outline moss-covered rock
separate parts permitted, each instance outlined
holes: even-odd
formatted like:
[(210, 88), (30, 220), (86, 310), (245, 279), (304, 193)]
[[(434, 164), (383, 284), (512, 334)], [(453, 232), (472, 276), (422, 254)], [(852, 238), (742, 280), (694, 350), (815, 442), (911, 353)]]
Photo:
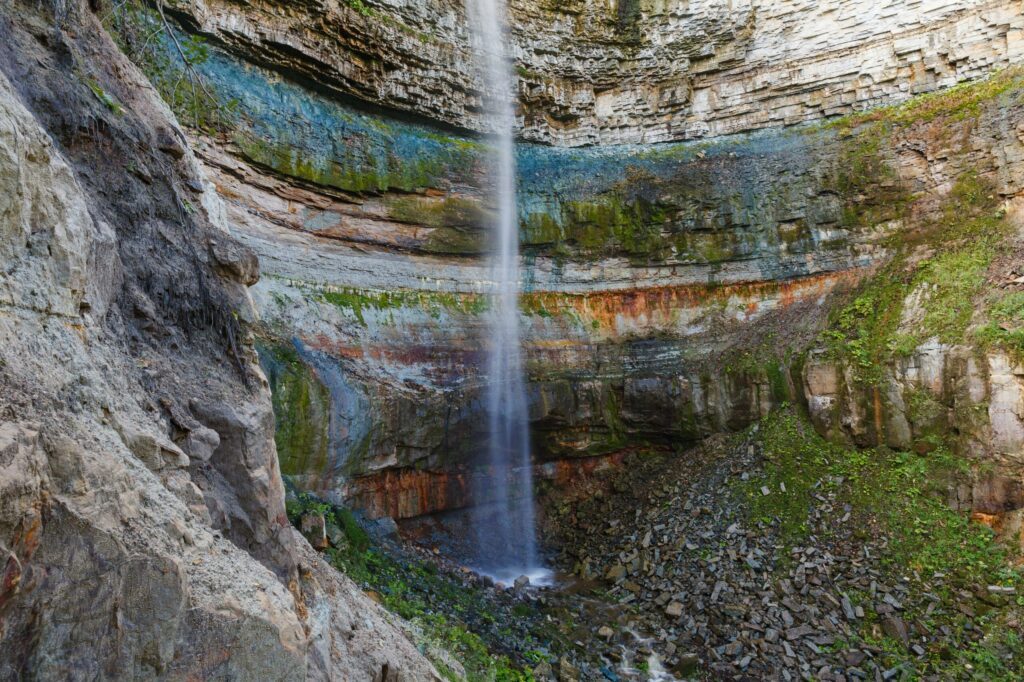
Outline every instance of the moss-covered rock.
[(329, 392), (307, 365), (302, 362), (293, 346), (261, 343), (258, 347), (261, 365), (270, 383), (275, 420), (275, 439), (282, 475), (322, 479), (329, 469), (329, 430), (332, 408)]

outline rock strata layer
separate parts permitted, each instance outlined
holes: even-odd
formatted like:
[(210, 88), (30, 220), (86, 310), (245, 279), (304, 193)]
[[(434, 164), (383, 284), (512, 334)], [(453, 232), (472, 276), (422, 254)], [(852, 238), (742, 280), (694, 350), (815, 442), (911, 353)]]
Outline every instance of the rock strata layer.
[[(978, 350), (922, 338), (905, 360), (884, 370), (894, 383), (881, 391), (854, 385), (851, 368), (814, 344), (836, 302), (880, 270), (895, 245), (947, 216), (962, 178), (983, 177), (989, 202), (1009, 208), (1012, 224), (1022, 181), (1018, 81), (1011, 75), (848, 123), (721, 138), (712, 142), (569, 150), (523, 145), (518, 149), (524, 286), (521, 307), (537, 454), (547, 460), (610, 454), (638, 440), (677, 443), (744, 426), (786, 401), (807, 403), (822, 431), (836, 437), (908, 447), (922, 435), (909, 425), (904, 397), (930, 390), (943, 405), (1016, 405), (1013, 360), (993, 350), (974, 365), (1008, 367), (1005, 372), (974, 371), (966, 394), (959, 358)], [(479, 256), (488, 208), (475, 175), (448, 184), (442, 171), (413, 193), (380, 186), (372, 192), (326, 186), (292, 174), (293, 167), (255, 160), (242, 144), (199, 140), (199, 154), (225, 200), (235, 235), (259, 254), (266, 276), (253, 290), (268, 339), (262, 358), (277, 397), (285, 468), (307, 487), (364, 505), (375, 514), (407, 517), (470, 504), (471, 461), (482, 444), (479, 395), (487, 326), (489, 278)], [(1016, 456), (1021, 441), (986, 435), (1016, 433), (1017, 411), (995, 407), (978, 430), (957, 421), (965, 412), (954, 408), (945, 428), (972, 435), (971, 448), (1008, 463), (1001, 481), (1017, 480)], [(937, 353), (951, 368), (947, 384), (923, 381), (914, 366)], [(266, 114), (254, 69), (245, 77), (254, 121)], [(783, 358), (775, 350), (815, 348), (811, 356)], [(428, 132), (401, 124), (402, 135), (425, 140)], [(218, 65), (210, 77), (229, 78), (235, 71)], [(396, 141), (394, 170), (406, 167)]]
[[(734, 133), (845, 114), (978, 77), (1019, 60), (1024, 42), (1020, 0), (917, 0), (913, 2), (849, 0), (821, 2), (757, 0), (723, 3), (710, 1), (588, 0), (557, 2), (518, 0), (510, 3), (510, 30), (519, 88), (520, 134), (524, 139), (568, 146), (671, 141)], [(469, 130), (487, 130), (489, 124), (480, 116), (482, 91), (461, 1), (362, 0), (358, 3), (330, 0), (295, 4), (271, 0), (241, 4), (220, 0), (169, 3), (186, 21), (253, 62), (270, 65), (342, 95)]]

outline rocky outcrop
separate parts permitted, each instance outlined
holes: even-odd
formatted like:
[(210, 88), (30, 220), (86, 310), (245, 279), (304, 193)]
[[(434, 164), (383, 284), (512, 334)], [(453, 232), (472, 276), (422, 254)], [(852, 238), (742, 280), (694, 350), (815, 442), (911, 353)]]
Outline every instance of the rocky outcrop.
[(253, 255), (232, 240), (220, 218), (220, 204), (172, 117), (145, 80), (111, 42), (87, 3), (59, 3), (57, 14), (33, 1), (0, 7), (0, 256), (0, 481), (0, 679), (83, 679), (434, 679), (434, 671), (386, 614), (314, 554), (287, 522), (272, 430), (273, 421), (268, 391), (243, 321), (253, 315), (246, 287), (255, 278)]
[[(833, 0), (825, 3), (747, 0), (732, 3), (634, 0), (552, 2), (517, 0), (510, 3), (510, 27), (519, 86), (521, 137), (567, 146), (670, 141), (734, 133), (845, 114), (972, 79), (1020, 59), (1024, 24), (1019, 1), (1000, 0), (888, 2)], [(425, 3), (400, 0), (322, 1), (296, 4), (266, 0), (242, 5), (225, 0), (182, 0), (171, 4), (186, 22), (248, 59), (306, 79), (339, 94), (470, 130), (485, 130), (488, 124), (481, 116), (479, 83), (463, 3), (440, 0)]]
[(805, 396), (811, 418), (817, 430), (831, 438), (864, 446), (885, 445), (898, 450), (913, 450), (926, 457), (945, 434), (956, 434), (960, 451), (975, 470), (969, 484), (958, 492), (958, 503), (1024, 546), (1021, 522), (1024, 517), (1024, 369), (1019, 360), (1001, 352), (982, 352), (966, 346), (949, 347), (934, 340), (916, 349), (912, 355), (887, 367), (880, 383), (868, 387), (855, 382), (851, 366), (824, 358), (820, 352), (808, 361), (803, 374)]

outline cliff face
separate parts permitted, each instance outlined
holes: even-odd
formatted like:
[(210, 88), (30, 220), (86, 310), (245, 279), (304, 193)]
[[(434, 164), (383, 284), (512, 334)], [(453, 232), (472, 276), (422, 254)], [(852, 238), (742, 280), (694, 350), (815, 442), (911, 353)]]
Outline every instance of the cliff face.
[[(955, 347), (969, 336), (938, 343), (908, 321), (917, 350), (894, 362), (881, 403), (878, 385), (820, 379), (823, 371), (843, 378), (846, 357), (822, 349), (805, 362), (800, 350), (814, 347), (818, 331), (831, 325), (828, 314), (860, 280), (894, 276), (881, 269), (904, 239), (943, 219), (956, 181), (972, 171), (986, 178), (995, 204), (1013, 200), (1020, 188), (1019, 150), (1019, 109), (1014, 97), (1002, 95), (978, 103), (978, 111), (962, 119), (955, 110), (878, 129), (872, 124), (767, 134), (697, 147), (660, 148), (654, 162), (643, 149), (564, 153), (532, 148), (521, 151), (521, 168), (543, 168), (534, 181), (524, 173), (524, 204), (540, 206), (554, 196), (574, 197), (541, 214), (524, 207), (523, 238), (528, 247), (522, 308), (538, 453), (547, 459), (612, 453), (637, 441), (679, 443), (743, 426), (784, 401), (808, 402), (824, 431), (868, 444), (879, 440), (909, 448), (928, 426), (907, 416), (911, 392), (932, 391), (952, 429), (967, 405), (1016, 404), (1019, 386), (1008, 357)], [(307, 424), (292, 434), (297, 458), (313, 440), (320, 445), (317, 466), (297, 465), (295, 471), (317, 490), (352, 495), (377, 513), (401, 517), (468, 503), (468, 463), (483, 441), (478, 389), (487, 331), (486, 270), (457, 252), (446, 254), (431, 237), (446, 229), (445, 215), (465, 222), (470, 200), (461, 198), (462, 213), (444, 213), (445, 197), (401, 196), (427, 216), (415, 227), (380, 215), (389, 194), (352, 206), (269, 177), (254, 168), (216, 156), (233, 221), (241, 237), (259, 253), (268, 275), (254, 290), (265, 322), (289, 349), (263, 355), (279, 396), (280, 424)], [(990, 378), (988, 370), (973, 374), (974, 389), (964, 395), (956, 369), (948, 381), (916, 372), (921, 363), (944, 364), (967, 353), (979, 366), (1005, 367)], [(984, 421), (1009, 434), (1017, 431), (1020, 412), (992, 407)], [(579, 178), (584, 167), (595, 176), (564, 193), (550, 189), (563, 177)], [(992, 437), (960, 423), (981, 451), (992, 453)], [(1012, 437), (994, 448), (1013, 459), (1021, 441)], [(877, 420), (903, 423), (899, 436), (886, 437)], [(336, 409), (330, 420), (300, 418), (329, 412)], [(248, 193), (245, 182), (262, 186), (263, 194)], [(383, 470), (382, 479), (357, 476)]]
[(246, 287), (259, 278), (255, 258), (227, 234), (220, 203), (172, 116), (133, 65), (117, 50), (86, 3), (61, 3), (56, 14), (32, 1), (0, 8), (0, 276), (0, 679), (189, 679), (215, 677), (255, 679), (391, 679), (401, 671), (417, 679), (432, 679), (432, 668), (375, 604), (320, 560), (287, 523), (274, 441), (270, 396), (243, 322), (253, 312)]
[[(673, 6), (636, 7), (512, 5), (524, 140), (517, 152), (524, 294), (521, 300), (537, 455), (557, 467), (651, 442), (675, 445), (746, 425), (786, 401), (806, 404), (822, 433), (860, 443), (924, 448), (937, 433), (956, 434), (962, 452), (997, 465), (960, 498), (980, 510), (1018, 510), (1021, 419), (1019, 365), (1006, 344), (981, 340), (999, 303), (973, 285), (953, 331), (934, 322), (945, 260), (963, 255), (939, 225), (973, 231), (985, 215), (1000, 213), (996, 254), (1015, 250), (1016, 202), (1022, 175), (1017, 70), (839, 122), (778, 126), (867, 108), (994, 71), (1015, 61), (1019, 5), (927, 5), (900, 10), (874, 5)], [(484, 445), (480, 401), (488, 314), (486, 141), (435, 123), (474, 129), (472, 77), (461, 7), (366, 4), (309, 7), (178, 5), (179, 15), (217, 40), (197, 67), (219, 99), (234, 107), (213, 136), (200, 135), (194, 146), (225, 202), (234, 234), (258, 254), (265, 276), (252, 290), (263, 322), (262, 360), (275, 394), (282, 466), (304, 486), (381, 515), (407, 517), (469, 504), (474, 456)], [(889, 325), (864, 334), (848, 322), (879, 282), (894, 278), (905, 285), (893, 292)], [(653, 73), (688, 84), (684, 100), (655, 96), (657, 113), (636, 103)], [(701, 141), (572, 149), (530, 143), (675, 139), (765, 128)], [(1014, 279), (987, 250), (970, 271), (993, 287)], [(531, 88), (536, 75), (588, 84), (560, 103), (570, 87)], [(973, 182), (986, 201), (965, 204), (963, 187)], [(368, 110), (367, 102), (386, 104), (394, 113)], [(610, 96), (600, 107), (585, 88)], [(361, 44), (359, 61), (346, 50)]]
[[(515, 0), (510, 5), (514, 61), (519, 83), (521, 134), (524, 139), (567, 146), (671, 141), (734, 133), (837, 115), (895, 101), (978, 77), (1018, 60), (1021, 53), (1021, 2), (978, 0), (963, 2), (759, 1), (573, 0), (569, 2)], [(462, 2), (386, 0), (234, 3), (228, 0), (179, 0), (171, 5), (191, 24), (253, 62), (272, 66), (340, 94), (470, 130), (486, 130), (488, 123), (480, 118), (480, 85)]]
[[(441, 1), (167, 2), (173, 33), (153, 10), (127, 3), (104, 13), (118, 48), (87, 4), (18, 2), (0, 9), (0, 568), (0, 677), (224, 677), (433, 680), (435, 672), (376, 605), (323, 563), (286, 523), (282, 477), (377, 516), (408, 517), (469, 505), (476, 454), (485, 448), (481, 400), (489, 314), (487, 145), (462, 3)], [(953, 445), (973, 472), (954, 502), (1018, 538), (1024, 511), (1024, 273), (1020, 268), (1020, 196), (1024, 183), (1024, 82), (1019, 69), (1021, 3), (622, 2), (512, 2), (512, 32), (520, 93), (519, 202), (524, 288), (521, 307), (538, 473), (560, 483), (577, 471), (617, 462), (638, 443), (676, 447), (747, 425), (785, 402), (804, 406), (819, 432), (833, 439), (927, 453), (940, 442)], [(187, 135), (124, 51), (191, 126)], [(899, 106), (852, 114), (935, 90)]]
[[(964, 450), (1004, 461), (997, 476), (964, 493), (963, 504), (996, 496), (978, 507), (1016, 509), (1020, 418), (1015, 360), (963, 330), (937, 338), (926, 329), (901, 338), (901, 355), (855, 356), (835, 318), (853, 296), (883, 277), (919, 282), (901, 292), (910, 311), (936, 284), (913, 269), (893, 273), (887, 264), (906, 249), (946, 248), (934, 224), (964, 222), (957, 187), (974, 177), (986, 187), (985, 212), (1013, 205), (1021, 186), (1019, 76), (1014, 72), (862, 117), (701, 141), (572, 149), (522, 143), (517, 154), (524, 293), (521, 303), (538, 455), (549, 461), (612, 455), (640, 442), (681, 443), (746, 425), (786, 400), (807, 403), (821, 430), (837, 437), (909, 447), (939, 427), (908, 414), (913, 396), (930, 390), (945, 430), (962, 432)], [(307, 486), (379, 514), (404, 517), (470, 504), (474, 455), (481, 446), (479, 390), (487, 321), (486, 223), (485, 142), (418, 122), (375, 116), (215, 50), (201, 68), (224, 100), (238, 102), (238, 114), (218, 136), (199, 141), (200, 155), (228, 204), (228, 218), (239, 238), (259, 254), (266, 276), (253, 290), (266, 332), (263, 362), (278, 400), (279, 438), (287, 471)], [(865, 361), (887, 370), (865, 382), (854, 367)], [(939, 363), (944, 379), (918, 370)], [(962, 423), (965, 415), (986, 412), (980, 422)], [(909, 258), (913, 264), (928, 259), (928, 251)]]

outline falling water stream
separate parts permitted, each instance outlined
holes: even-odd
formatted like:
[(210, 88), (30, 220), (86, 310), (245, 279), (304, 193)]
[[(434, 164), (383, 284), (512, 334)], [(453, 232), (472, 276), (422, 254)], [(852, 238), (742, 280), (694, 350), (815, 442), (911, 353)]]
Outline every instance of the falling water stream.
[(496, 210), (491, 264), (494, 298), (491, 311), (486, 403), (489, 429), (487, 473), (479, 484), (487, 490), (478, 490), (479, 510), (475, 522), (477, 537), (476, 569), (507, 583), (522, 575), (528, 575), (534, 583), (545, 580), (547, 573), (541, 566), (537, 555), (528, 414), (520, 340), (518, 307), (519, 264), (514, 143), (514, 98), (510, 65), (506, 53), (506, 8), (503, 0), (466, 0), (484, 87), (484, 112), (489, 119), (494, 136), (490, 167)]

